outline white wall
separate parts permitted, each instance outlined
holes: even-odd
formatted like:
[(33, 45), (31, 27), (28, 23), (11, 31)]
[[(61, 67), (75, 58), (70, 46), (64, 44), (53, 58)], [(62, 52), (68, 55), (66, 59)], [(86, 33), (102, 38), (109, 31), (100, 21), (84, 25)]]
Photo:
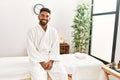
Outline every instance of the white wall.
[(32, 0), (31, 1), (23, 0), (0, 0), (0, 57), (3, 56), (15, 56), (26, 55), (26, 51), (25, 47), (26, 43), (26, 34), (28, 29), (34, 25), (35, 21), (35, 17), (32, 12), (32, 7), (33, 3)]
[(0, 0), (0, 57), (7, 56), (22, 56), (27, 55), (26, 50), (26, 36), (28, 29), (35, 26), (38, 22), (37, 17), (33, 12), (33, 7), (36, 3), (40, 3), (44, 5), (46, 7), (50, 8), (52, 12), (52, 18), (50, 22), (51, 25), (57, 29), (59, 34), (62, 35), (65, 40), (65, 42), (69, 43), (71, 46), (72, 36), (71, 38), (71, 33), (72, 29), (71, 26), (73, 23), (74, 11), (76, 7), (76, 5), (83, 2), (83, 0), (68, 0), (70, 1), (62, 0), (27, 0)]

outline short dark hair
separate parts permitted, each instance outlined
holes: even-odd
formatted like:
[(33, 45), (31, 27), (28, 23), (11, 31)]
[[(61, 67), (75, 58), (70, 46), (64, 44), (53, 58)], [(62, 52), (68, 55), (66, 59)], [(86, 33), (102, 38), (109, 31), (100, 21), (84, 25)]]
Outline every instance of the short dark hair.
[(45, 11), (49, 13), (50, 15), (51, 13), (51, 11), (47, 8), (44, 7), (40, 9), (40, 13), (43, 11)]

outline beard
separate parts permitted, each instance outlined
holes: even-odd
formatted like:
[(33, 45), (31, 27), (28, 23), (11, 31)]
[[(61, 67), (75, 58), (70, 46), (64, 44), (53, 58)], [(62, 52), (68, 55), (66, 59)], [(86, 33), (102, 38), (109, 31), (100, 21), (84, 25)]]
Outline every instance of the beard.
[(40, 20), (40, 25), (43, 26), (47, 25), (48, 21), (46, 20), (42, 20), (44, 19)]

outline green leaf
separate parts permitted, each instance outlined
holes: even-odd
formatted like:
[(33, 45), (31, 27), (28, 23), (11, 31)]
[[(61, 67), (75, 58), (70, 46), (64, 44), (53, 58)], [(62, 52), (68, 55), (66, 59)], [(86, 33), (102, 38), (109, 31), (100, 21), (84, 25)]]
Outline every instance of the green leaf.
[(91, 7), (87, 4), (83, 3), (83, 4), (77, 6), (75, 11), (76, 13), (73, 20), (73, 26), (72, 24), (73, 32), (72, 31), (73, 42), (72, 40), (74, 49), (78, 51), (79, 50), (84, 51), (84, 52), (89, 48), (87, 48), (89, 44), (89, 40), (91, 39), (91, 35), (89, 35), (90, 33), (91, 27), (90, 23), (91, 25), (91, 21), (90, 8), (88, 7)]

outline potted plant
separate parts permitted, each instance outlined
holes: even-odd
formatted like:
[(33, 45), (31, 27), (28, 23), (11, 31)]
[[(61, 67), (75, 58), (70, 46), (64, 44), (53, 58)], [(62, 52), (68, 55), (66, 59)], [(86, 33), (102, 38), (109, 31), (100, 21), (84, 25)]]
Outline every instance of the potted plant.
[(73, 47), (75, 52), (86, 53), (88, 52), (89, 41), (91, 38), (90, 34), (91, 24), (90, 26), (91, 22), (90, 7), (88, 4), (83, 3), (83, 4), (77, 6), (77, 9), (75, 10), (76, 12), (75, 16), (74, 16), (72, 28), (73, 28), (72, 36), (73, 38)]

